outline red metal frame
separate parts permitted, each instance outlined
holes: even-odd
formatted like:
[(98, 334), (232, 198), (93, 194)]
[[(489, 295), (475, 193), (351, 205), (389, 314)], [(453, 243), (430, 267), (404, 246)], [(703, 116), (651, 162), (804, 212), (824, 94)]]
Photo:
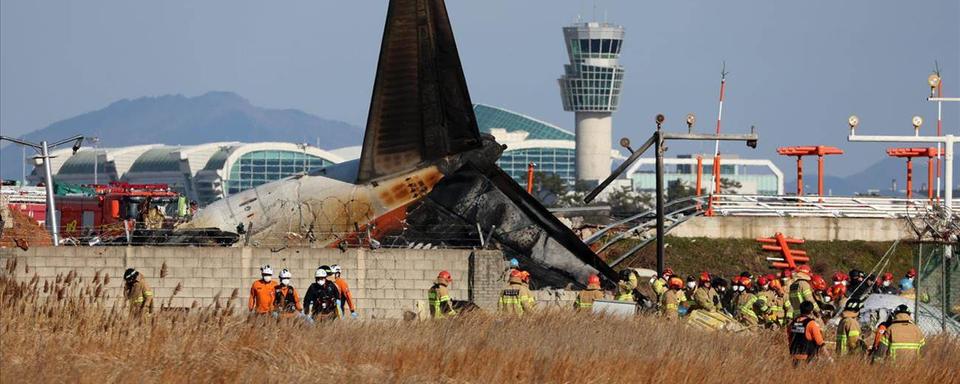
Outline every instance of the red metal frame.
[(526, 189), (528, 193), (528, 194), (532, 194), (534, 181), (534, 173), (535, 165), (532, 161), (528, 163), (527, 178), (527, 182)]
[(785, 156), (797, 156), (797, 196), (803, 196), (803, 173), (802, 156), (818, 156), (818, 196), (822, 197), (824, 195), (823, 188), (824, 160), (824, 156), (831, 155), (839, 155), (844, 153), (842, 150), (836, 147), (819, 145), (817, 146), (803, 146), (781, 147), (777, 149), (778, 154)]
[(777, 244), (775, 245), (762, 245), (762, 250), (766, 251), (777, 252), (781, 254), (782, 258), (774, 260), (771, 265), (775, 268), (782, 269), (797, 269), (797, 263), (810, 264), (810, 259), (806, 252), (802, 250), (791, 250), (789, 244), (803, 244), (804, 240), (787, 237), (778, 231), (772, 238), (758, 238), (755, 240), (763, 244)]
[(912, 159), (916, 157), (927, 157), (928, 161), (928, 179), (927, 183), (928, 199), (933, 200), (934, 180), (935, 169), (934, 160), (938, 155), (938, 151), (936, 147), (929, 147), (927, 148), (888, 148), (886, 151), (887, 155), (892, 157), (905, 158), (907, 162), (907, 179), (906, 194), (908, 199), (912, 198), (913, 180), (912, 174), (913, 168), (912, 163)]

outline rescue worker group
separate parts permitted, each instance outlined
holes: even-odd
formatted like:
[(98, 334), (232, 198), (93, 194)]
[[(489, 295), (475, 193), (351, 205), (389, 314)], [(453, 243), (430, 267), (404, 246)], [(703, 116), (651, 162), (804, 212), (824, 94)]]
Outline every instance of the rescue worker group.
[[(728, 280), (705, 272), (684, 279), (667, 267), (660, 276), (653, 276), (648, 283), (653, 295), (646, 295), (641, 291), (639, 274), (633, 270), (622, 270), (614, 289), (602, 290), (599, 275), (589, 275), (585, 289), (578, 292), (573, 306), (577, 311), (591, 310), (596, 301), (605, 300), (636, 303), (638, 307), (657, 312), (665, 321), (676, 322), (680, 317), (697, 310), (733, 317), (747, 329), (782, 328), (786, 330), (790, 354), (795, 364), (812, 362), (825, 352), (825, 321), (833, 317), (835, 309), (843, 308), (836, 330), (834, 356), (868, 356), (873, 359), (917, 359), (925, 342), (922, 332), (913, 322), (908, 306), (902, 304), (876, 329), (872, 338), (861, 331), (858, 315), (864, 299), (871, 293), (914, 295), (913, 281), (917, 273), (911, 269), (896, 286), (890, 272), (876, 277), (855, 269), (847, 273), (835, 272), (832, 287), (819, 275), (812, 273), (809, 266), (803, 264), (794, 270), (784, 270), (777, 275), (769, 274), (756, 277), (747, 271)], [(302, 298), (291, 284), (292, 274), (286, 269), (280, 270), (278, 282), (273, 279), (274, 271), (268, 264), (260, 267), (261, 277), (252, 284), (249, 294), (248, 309), (251, 314), (281, 318), (301, 318), (310, 323), (358, 317), (353, 297), (339, 265), (322, 265), (316, 269), (315, 279)], [(519, 316), (535, 310), (536, 301), (529, 287), (530, 273), (521, 269), (517, 260), (513, 258), (505, 274), (506, 286), (500, 293), (498, 312)], [(458, 305), (448, 293), (453, 280), (449, 272), (441, 271), (426, 296), (431, 319), (442, 319), (458, 315)], [(124, 295), (132, 311), (141, 313), (152, 310), (153, 293), (139, 272), (131, 268), (124, 273)]]

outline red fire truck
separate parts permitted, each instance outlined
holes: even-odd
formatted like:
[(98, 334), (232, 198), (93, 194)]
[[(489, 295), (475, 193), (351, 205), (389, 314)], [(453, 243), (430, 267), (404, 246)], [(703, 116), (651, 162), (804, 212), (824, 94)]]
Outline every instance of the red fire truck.
[[(60, 225), (62, 237), (86, 238), (94, 236), (107, 237), (115, 237), (125, 232), (124, 225), (130, 230), (141, 227), (146, 220), (147, 211), (158, 207), (163, 211), (165, 217), (175, 217), (180, 195), (170, 190), (168, 184), (133, 184), (114, 182), (108, 185), (96, 185), (90, 186), (94, 191), (93, 196), (77, 195), (58, 196), (56, 204), (60, 219)], [(163, 228), (171, 228), (170, 224), (165, 224)]]

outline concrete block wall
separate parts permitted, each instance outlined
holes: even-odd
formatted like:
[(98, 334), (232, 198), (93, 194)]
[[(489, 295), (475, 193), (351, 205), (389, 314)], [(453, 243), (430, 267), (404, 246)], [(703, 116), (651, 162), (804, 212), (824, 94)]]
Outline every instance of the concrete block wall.
[[(400, 318), (405, 310), (415, 311), (418, 300), (423, 302), (439, 271), (449, 270), (454, 280), (450, 295), (456, 300), (466, 300), (473, 294), (482, 308), (495, 308), (500, 288), (495, 271), (501, 271), (506, 267), (502, 254), (497, 251), (385, 249), (375, 250), (354, 249), (344, 252), (334, 249), (291, 248), (276, 252), (263, 248), (104, 247), (34, 247), (26, 251), (8, 248), (0, 249), (0, 265), (5, 265), (7, 258), (18, 258), (18, 278), (28, 280), (36, 273), (41, 279), (52, 279), (73, 269), (85, 281), (98, 273), (111, 275), (111, 282), (107, 294), (114, 299), (121, 296), (122, 274), (127, 267), (137, 268), (145, 276), (155, 292), (156, 301), (170, 302), (174, 307), (190, 307), (195, 301), (201, 305), (210, 305), (219, 294), (223, 303), (237, 290), (240, 308), (245, 310), (251, 284), (260, 277), (259, 266), (266, 264), (272, 265), (276, 277), (283, 268), (289, 269), (293, 275), (293, 284), (301, 298), (314, 278), (314, 272), (319, 265), (339, 264), (355, 298), (358, 312), (365, 318)], [(171, 300), (171, 296), (177, 284), (182, 284), (182, 290)], [(168, 275), (161, 279), (160, 272), (165, 263)]]

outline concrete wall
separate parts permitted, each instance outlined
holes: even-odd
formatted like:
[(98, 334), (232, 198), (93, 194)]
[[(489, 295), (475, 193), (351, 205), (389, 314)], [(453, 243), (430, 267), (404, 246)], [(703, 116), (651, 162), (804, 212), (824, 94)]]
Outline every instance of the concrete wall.
[(783, 217), (694, 217), (671, 231), (669, 235), (681, 237), (731, 238), (748, 239), (773, 236), (777, 231), (789, 236), (809, 240), (831, 241), (836, 240), (890, 241), (916, 237), (905, 220), (858, 218)]
[[(171, 300), (174, 307), (190, 307), (195, 300), (202, 305), (211, 304), (217, 294), (226, 299), (238, 288), (242, 306), (245, 310), (251, 283), (259, 277), (259, 265), (270, 264), (278, 277), (280, 269), (287, 268), (293, 273), (293, 284), (301, 298), (312, 281), (315, 269), (321, 264), (342, 266), (361, 315), (366, 318), (400, 318), (405, 310), (416, 311), (417, 301), (425, 301), (427, 293), (440, 270), (449, 270), (454, 280), (450, 295), (456, 300), (472, 299), (483, 308), (494, 309), (503, 284), (500, 280), (507, 265), (499, 251), (382, 249), (373, 251), (355, 248), (344, 253), (336, 249), (288, 249), (277, 252), (264, 248), (100, 247), (33, 247), (26, 251), (13, 248), (0, 248), (0, 265), (5, 265), (8, 258), (18, 258), (17, 277), (28, 281), (35, 273), (42, 279), (52, 279), (73, 270), (84, 280), (91, 278), (97, 273), (111, 275), (109, 297), (120, 297), (123, 271), (130, 266), (139, 269), (154, 289), (156, 300), (168, 301), (176, 285), (183, 283), (183, 289)], [(165, 263), (167, 267), (167, 276), (161, 279), (160, 272)]]

